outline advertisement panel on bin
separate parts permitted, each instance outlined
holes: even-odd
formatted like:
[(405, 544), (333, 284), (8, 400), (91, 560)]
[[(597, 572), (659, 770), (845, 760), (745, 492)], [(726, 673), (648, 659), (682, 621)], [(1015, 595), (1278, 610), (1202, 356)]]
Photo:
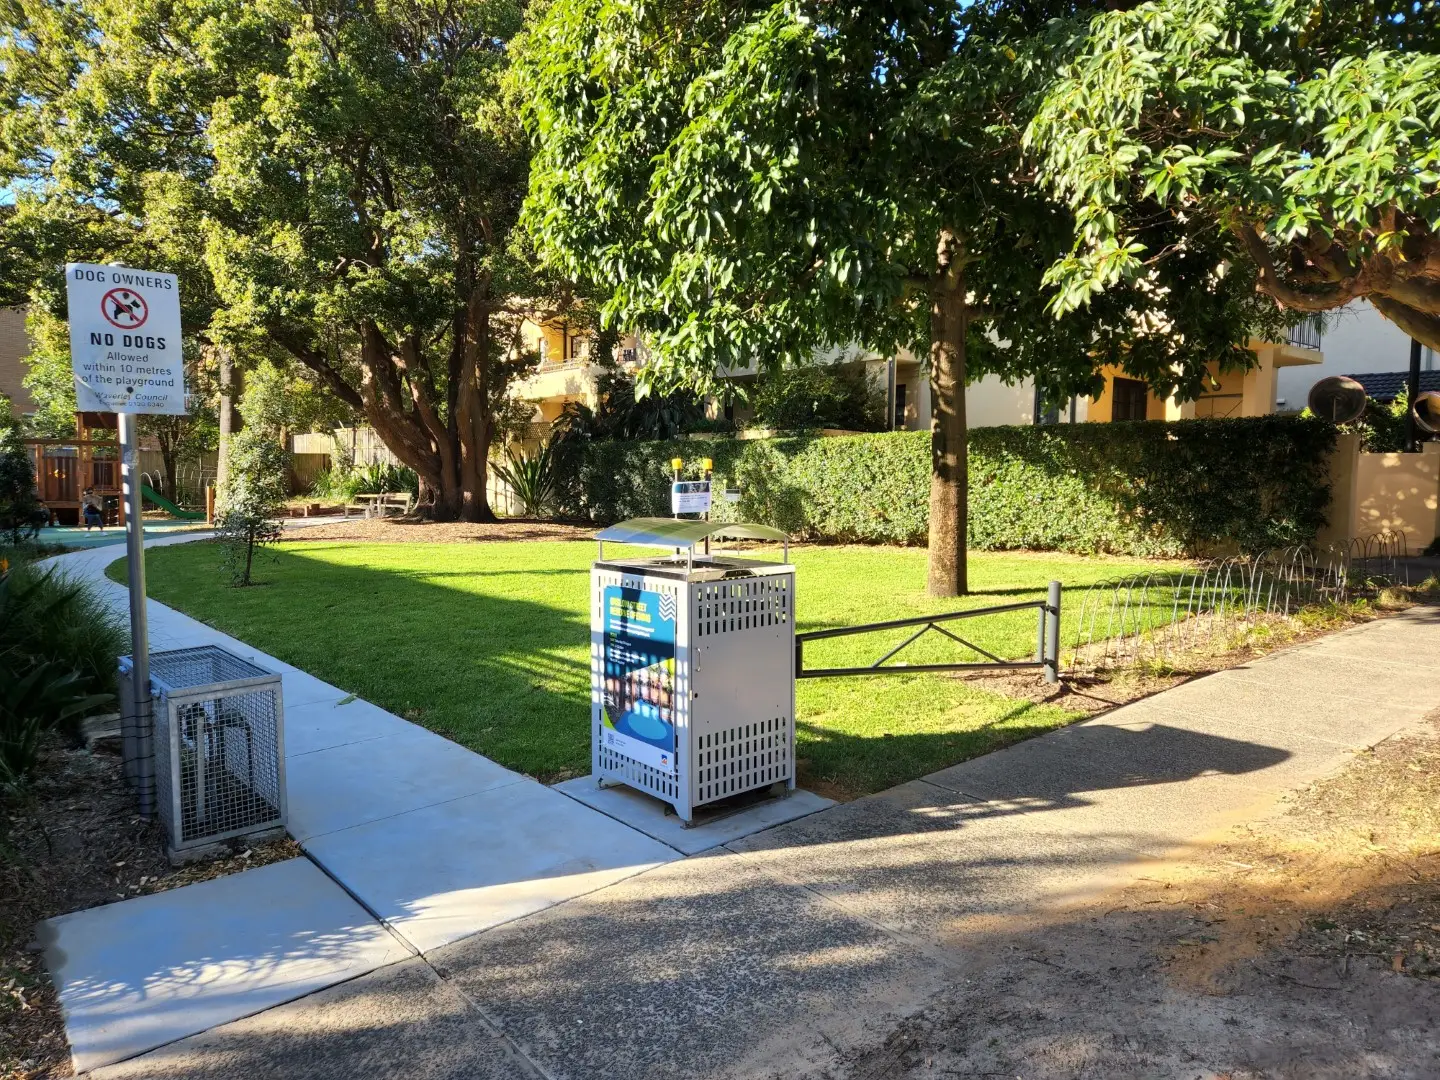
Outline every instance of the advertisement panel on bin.
[(602, 694), (603, 745), (659, 771), (676, 774), (676, 599), (672, 594), (608, 585), (603, 594), (604, 660)]

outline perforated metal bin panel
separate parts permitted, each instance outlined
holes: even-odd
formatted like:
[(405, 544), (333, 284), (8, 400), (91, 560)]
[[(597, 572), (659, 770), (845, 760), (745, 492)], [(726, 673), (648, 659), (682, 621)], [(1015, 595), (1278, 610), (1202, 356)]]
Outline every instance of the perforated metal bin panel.
[[(790, 565), (735, 558), (718, 558), (692, 566), (673, 560), (606, 561), (595, 564), (592, 573), (592, 771), (597, 779), (624, 783), (673, 805), (681, 820), (692, 821), (694, 808), (782, 781), (794, 788), (794, 570)], [(613, 588), (657, 595), (675, 618), (673, 687), (667, 700), (663, 681), (659, 691), (675, 730), (674, 759), (667, 769), (652, 749), (639, 754), (604, 723), (606, 703), (615, 704), (614, 657), (607, 657), (605, 596)]]
[(283, 708), (280, 677), (215, 645), (151, 654), (150, 667), (154, 707), (157, 802), (174, 850), (285, 826), (287, 818), (284, 765)]

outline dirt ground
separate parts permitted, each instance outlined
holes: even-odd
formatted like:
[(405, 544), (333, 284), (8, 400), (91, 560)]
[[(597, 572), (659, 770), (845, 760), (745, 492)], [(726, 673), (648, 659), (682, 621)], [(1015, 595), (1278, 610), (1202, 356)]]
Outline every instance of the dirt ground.
[(512, 519), (492, 524), (441, 522), (396, 518), (377, 519), (349, 518), (323, 518), (326, 523), (286, 529), (281, 541), (342, 540), (364, 542), (411, 542), (436, 543), (559, 540), (591, 540), (596, 530), (594, 526), (582, 527), (544, 522), (531, 522)]
[(1023, 920), (976, 920), (963, 942), (964, 969), (956, 990), (895, 1030), (883, 1046), (853, 1060), (826, 1080), (1020, 1077), (1024, 1080), (1153, 1077), (1211, 1080), (1440, 1077), (1440, 712), (1425, 723), (1357, 757), (1342, 772), (1291, 795), (1271, 817), (1226, 832), (1188, 858), (1156, 863), (1136, 884), (1082, 906)]
[(166, 856), (163, 830), (158, 821), (144, 822), (135, 816), (132, 799), (122, 777), (118, 755), (65, 748), (56, 744), (46, 751), (26, 802), (0, 808), (8, 817), (0, 831), (0, 1080), (35, 1080), (73, 1075), (57, 998), (45, 971), (41, 954), (30, 948), (38, 920), (216, 877), (300, 855), (299, 847), (287, 839), (251, 847), (235, 842), (230, 857), (180, 868), (171, 867)]

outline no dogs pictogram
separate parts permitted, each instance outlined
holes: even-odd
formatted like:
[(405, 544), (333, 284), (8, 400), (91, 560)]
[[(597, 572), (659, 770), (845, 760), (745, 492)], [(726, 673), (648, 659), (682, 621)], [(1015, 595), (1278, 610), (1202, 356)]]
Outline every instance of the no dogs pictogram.
[(143, 297), (133, 290), (123, 287), (110, 290), (104, 294), (101, 303), (102, 314), (109, 323), (123, 330), (132, 330), (143, 326), (149, 315), (148, 306)]

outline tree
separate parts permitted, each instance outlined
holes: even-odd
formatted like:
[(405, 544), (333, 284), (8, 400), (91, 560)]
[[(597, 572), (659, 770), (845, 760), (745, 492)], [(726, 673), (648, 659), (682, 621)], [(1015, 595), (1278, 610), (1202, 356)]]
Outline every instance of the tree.
[(1348, 4), (1266, 0), (1157, 0), (1132, 10), (1110, 13), (1088, 24), (1068, 65), (1059, 73), (1026, 136), (1042, 160), (1044, 180), (1074, 208), (1079, 228), (1076, 245), (1050, 271), (1056, 311), (1069, 311), (1183, 253), (1183, 247), (1161, 248), (1144, 236), (1132, 210), (1137, 195), (1159, 207), (1191, 237), (1228, 232), (1257, 271), (1256, 288), (1287, 310), (1324, 311), (1363, 297), (1413, 338), (1440, 348), (1440, 24), (1433, 5), (1404, 0)]
[(595, 377), (595, 404), (593, 408), (582, 401), (567, 402), (556, 424), (556, 435), (563, 440), (588, 439), (660, 440), (680, 437), (705, 418), (704, 401), (699, 395), (683, 387), (667, 392), (638, 393), (635, 375), (619, 366), (611, 351), (599, 353), (596, 365), (599, 369)]
[(278, 541), (281, 529), (277, 516), (287, 495), (286, 485), (289, 468), (288, 454), (266, 433), (247, 428), (231, 440), (225, 510), (221, 516), (217, 536), (225, 553), (225, 566), (236, 586), (250, 586), (256, 550)]
[(43, 522), (48, 516), (36, 490), (33, 458), (14, 430), (0, 426), (0, 539), (12, 546), (16, 546), (37, 531), (37, 525)]
[(521, 0), (323, 2), (220, 0), (206, 3), (114, 0), (18, 0), (0, 10), (0, 123), (16, 150), (0, 154), (0, 184), (22, 182), (26, 204), (16, 218), (60, 220), (73, 235), (78, 223), (113, 216), (141, 235), (154, 235), (157, 220), (194, 241), (217, 302), (207, 339), (239, 356), (284, 356), (305, 365), (338, 400), (366, 417), (394, 453), (418, 472), (438, 517), (489, 520), (485, 479), (494, 412), (511, 380), (532, 361), (518, 349), (520, 317), (550, 295), (514, 231), (527, 176), (527, 149), (500, 91), (510, 38), (521, 24)]
[(885, 390), (862, 368), (851, 369), (813, 363), (784, 369), (761, 376), (750, 394), (753, 422), (758, 426), (790, 431), (812, 428), (835, 428), (859, 431), (881, 431), (887, 427)]
[(248, 373), (239, 407), (246, 427), (262, 429), (280, 439), (289, 432), (331, 431), (354, 421), (356, 415), (333, 395), (326, 392), (308, 370), (294, 363), (280, 364), (263, 359)]
[[(822, 349), (862, 345), (887, 355), (908, 347), (928, 364), (933, 406), (928, 586), (938, 596), (966, 592), (966, 433), (963, 387), (981, 375), (1036, 379), (1050, 401), (1096, 391), (1099, 366), (1116, 362), (1163, 393), (1197, 394), (1208, 361), (1229, 369), (1253, 362), (1244, 345), (1261, 312), (1243, 275), (1217, 275), (1228, 241), (1192, 243), (1193, 259), (1169, 261), (1060, 323), (1048, 313), (1040, 274), (1072, 245), (1074, 222), (1064, 206), (1037, 189), (1019, 142), (1056, 56), (1100, 3), (970, 4), (962, 0), (840, 5), (817, 0), (693, 4), (685, 0), (554, 0), (517, 43), (516, 77), (535, 148), (525, 220), (543, 257), (570, 278), (609, 288), (602, 317), (643, 334), (653, 360), (645, 376), (662, 389), (682, 383), (710, 390), (726, 370), (804, 363)], [(1181, 240), (1183, 230), (1162, 219), (1147, 236), (1161, 246)]]

